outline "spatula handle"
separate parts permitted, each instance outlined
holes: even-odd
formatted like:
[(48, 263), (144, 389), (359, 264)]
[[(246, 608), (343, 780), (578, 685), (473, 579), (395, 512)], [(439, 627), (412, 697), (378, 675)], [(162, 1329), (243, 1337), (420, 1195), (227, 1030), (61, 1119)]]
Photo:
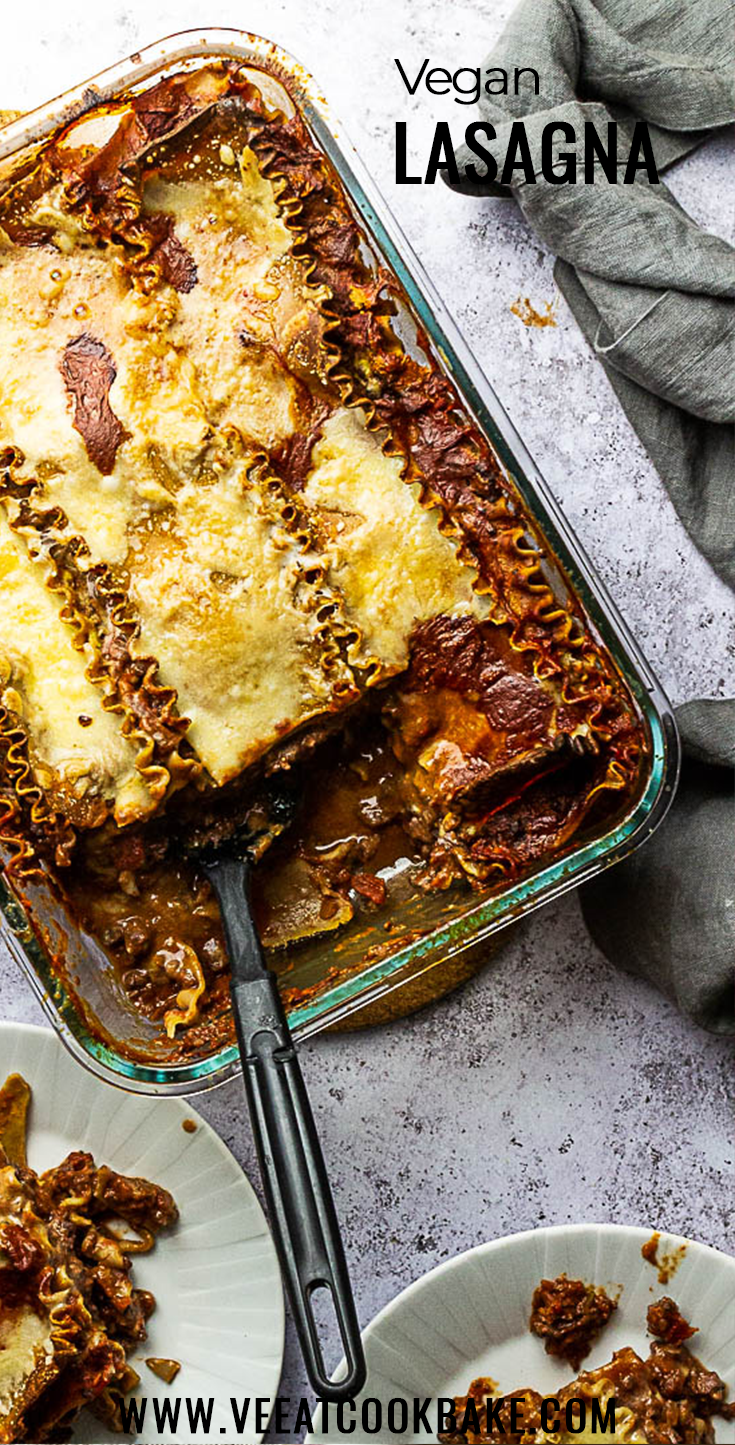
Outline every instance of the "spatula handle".
[[(356, 1396), (366, 1381), (366, 1367), (353, 1296), (326, 1169), (300, 1067), (274, 976), (266, 969), (246, 898), (247, 874), (240, 876), (238, 913), (233, 910), (233, 869), (227, 881), (211, 876), (221, 865), (209, 875), (219, 895), (232, 966), (231, 992), (249, 1108), (269, 1214), (310, 1384), (320, 1398), (337, 1402)], [(322, 1288), (329, 1290), (341, 1337), (347, 1367), (345, 1377), (336, 1383), (328, 1377), (314, 1307), (314, 1292)], [(249, 977), (261, 963), (264, 971)]]

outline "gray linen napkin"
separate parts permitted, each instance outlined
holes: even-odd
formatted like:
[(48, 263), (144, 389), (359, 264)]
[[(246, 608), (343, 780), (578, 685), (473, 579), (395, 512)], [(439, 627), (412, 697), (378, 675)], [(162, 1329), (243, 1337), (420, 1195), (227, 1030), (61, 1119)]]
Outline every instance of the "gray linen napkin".
[[(481, 97), (480, 116), (495, 125), (497, 141), (485, 143), (502, 168), (512, 119), (524, 119), (537, 181), (513, 183), (512, 193), (534, 230), (558, 257), (555, 279), (664, 481), (685, 527), (714, 567), (732, 585), (735, 581), (735, 497), (732, 423), (735, 419), (735, 333), (731, 300), (735, 286), (735, 249), (724, 240), (701, 230), (681, 208), (663, 183), (651, 184), (640, 173), (634, 184), (622, 184), (622, 169), (634, 120), (647, 121), (659, 172), (732, 119), (735, 54), (732, 0), (526, 0), (522, 0), (486, 64), (514, 73), (516, 67), (534, 67), (541, 82), (536, 96), (531, 76), (521, 77), (519, 95)], [(540, 175), (541, 131), (549, 121), (571, 121), (579, 139), (576, 147), (564, 141), (562, 150), (577, 150), (579, 175), (584, 120), (592, 120), (603, 139), (612, 118), (622, 126), (617, 184), (607, 181), (599, 168), (594, 184), (554, 185)], [(460, 190), (477, 195), (509, 195), (497, 182), (461, 182)], [(480, 173), (483, 164), (461, 147), (457, 162), (472, 161)]]
[[(476, 195), (514, 196), (530, 225), (558, 257), (554, 277), (668, 488), (673, 504), (696, 545), (731, 586), (735, 579), (735, 481), (731, 423), (735, 418), (735, 341), (731, 300), (735, 283), (735, 251), (726, 241), (701, 231), (662, 184), (639, 178), (632, 184), (609, 183), (598, 169), (595, 184), (554, 185), (541, 176), (541, 132), (548, 121), (570, 121), (581, 139), (585, 120), (592, 120), (603, 139), (613, 118), (630, 137), (635, 120), (647, 121), (659, 173), (733, 118), (733, 5), (721, 0), (522, 0), (485, 65), (506, 69), (533, 67), (540, 76), (537, 96), (530, 76), (522, 78), (520, 95), (482, 96), (479, 113), (497, 129), (496, 142), (484, 142), (502, 168), (512, 119), (524, 119), (537, 181), (515, 183), (510, 190), (492, 181), (461, 182), (459, 190)], [(732, 1032), (733, 938), (735, 871), (732, 798), (735, 773), (735, 701), (689, 703), (677, 711), (684, 749), (682, 781), (671, 812), (656, 835), (637, 853), (580, 890), (582, 909), (591, 934), (611, 962), (656, 984), (697, 1022), (717, 1033)], [(458, 163), (482, 164), (463, 147), (457, 154)]]
[(683, 747), (682, 779), (670, 812), (652, 839), (626, 860), (582, 888), (580, 895), (584, 919), (595, 941), (612, 963), (657, 985), (700, 1025), (718, 1034), (733, 1032), (733, 950), (735, 915), (735, 831), (733, 827), (733, 786), (735, 778), (735, 700), (686, 703), (676, 711)]

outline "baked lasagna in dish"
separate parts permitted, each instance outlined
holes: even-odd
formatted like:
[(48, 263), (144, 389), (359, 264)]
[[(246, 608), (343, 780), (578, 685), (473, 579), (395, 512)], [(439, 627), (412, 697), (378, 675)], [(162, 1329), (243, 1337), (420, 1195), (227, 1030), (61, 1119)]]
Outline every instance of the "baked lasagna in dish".
[[(504, 1441), (506, 1445), (570, 1445), (574, 1442), (616, 1441), (618, 1445), (714, 1445), (716, 1418), (735, 1421), (735, 1405), (726, 1403), (727, 1385), (689, 1350), (687, 1341), (698, 1332), (681, 1315), (675, 1301), (665, 1296), (648, 1306), (647, 1329), (653, 1340), (646, 1360), (629, 1347), (615, 1351), (610, 1361), (597, 1368), (583, 1372), (548, 1396), (526, 1386), (501, 1397), (493, 1380), (481, 1376), (472, 1382), (467, 1395), (454, 1400), (458, 1428), (439, 1437), (445, 1445), (484, 1445)], [(576, 1370), (617, 1305), (599, 1288), (562, 1276), (553, 1281), (544, 1280), (534, 1294), (530, 1330), (546, 1339), (546, 1352), (567, 1358)]]
[[(152, 1294), (133, 1285), (132, 1270), (134, 1255), (151, 1249), (157, 1232), (175, 1222), (178, 1212), (170, 1193), (146, 1180), (119, 1175), (105, 1166), (97, 1167), (89, 1153), (73, 1152), (61, 1164), (39, 1175), (27, 1166), (25, 1151), (25, 1116), (30, 1090), (17, 1074), (0, 1089), (0, 1442), (61, 1440), (69, 1438), (69, 1430), (80, 1410), (87, 1405), (110, 1428), (121, 1431), (120, 1401), (139, 1381), (126, 1357), (146, 1340), (146, 1323), (156, 1303)], [(133, 1234), (120, 1232), (120, 1221), (130, 1226)]]
[(416, 890), (501, 886), (549, 863), (603, 819), (624, 815), (637, 791), (647, 741), (633, 701), (571, 592), (551, 585), (552, 565), (501, 466), (428, 349), (401, 341), (402, 301), (392, 277), (373, 262), (340, 183), (295, 107), (276, 108), (253, 70), (220, 60), (169, 77), (121, 102), (92, 110), (48, 141), (0, 194), (0, 720), (1, 834), (15, 886), (42, 866), (113, 962), (134, 1005), (184, 1050), (229, 1029), (223, 945), (216, 909), (203, 878), (176, 858), (168, 839), (192, 819), (247, 809), (269, 775), (288, 770), (303, 804), (294, 825), (259, 870), (256, 904), (267, 943), (285, 946), (390, 904), (390, 869), (401, 859)]

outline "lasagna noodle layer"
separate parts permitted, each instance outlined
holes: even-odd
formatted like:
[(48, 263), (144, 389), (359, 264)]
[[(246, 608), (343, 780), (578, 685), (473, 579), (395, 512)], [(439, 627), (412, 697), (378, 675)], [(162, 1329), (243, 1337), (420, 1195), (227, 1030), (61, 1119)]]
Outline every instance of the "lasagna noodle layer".
[(189, 484), (178, 493), (176, 509), (134, 536), (129, 560), (130, 592), (141, 624), (135, 647), (158, 658), (163, 676), (176, 688), (182, 708), (190, 720), (188, 738), (217, 784), (225, 781), (256, 760), (269, 745), (318, 712), (329, 710), (343, 693), (353, 691), (348, 671), (341, 665), (329, 635), (329, 597), (306, 579), (312, 568), (319, 578), (319, 563), (287, 532), (274, 526), (264, 513), (260, 493), (237, 468), (209, 488)]
[(455, 542), (440, 531), (441, 512), (422, 507), (418, 487), (403, 482), (401, 459), (385, 454), (375, 433), (367, 429), (364, 411), (341, 408), (326, 421), (311, 454), (312, 466), (299, 497), (312, 516), (326, 561), (328, 581), (344, 598), (344, 616), (359, 630), (359, 642), (352, 657), (360, 666), (370, 662), (379, 676), (401, 671), (408, 663), (410, 634), (417, 625), (437, 615), (484, 614), (484, 600), (474, 590), (475, 573), (460, 560)]
[(104, 694), (88, 679), (87, 670), (94, 657), (89, 649), (74, 646), (74, 634), (61, 615), (63, 601), (47, 587), (43, 565), (32, 561), (21, 539), (14, 534), (0, 508), (0, 614), (3, 618), (0, 651), (3, 691), (1, 700), (8, 712), (19, 718), (29, 738), (29, 752), (35, 778), (44, 790), (51, 793), (69, 813), (82, 819), (91, 811), (97, 816), (99, 799), (113, 807), (117, 820), (123, 824), (150, 804), (144, 781), (135, 764), (135, 752), (122, 730), (121, 715), (104, 707)]
[(197, 283), (179, 297), (171, 338), (190, 359), (196, 372), (198, 390), (212, 426), (233, 427), (254, 447), (271, 450), (292, 436), (302, 423), (301, 411), (308, 399), (298, 372), (303, 369), (325, 374), (329, 363), (323, 337), (325, 322), (319, 307), (326, 292), (309, 286), (305, 267), (290, 254), (292, 238), (280, 215), (272, 185), (260, 174), (254, 153), (247, 147), (237, 154), (225, 143), (215, 149), (227, 155), (229, 162), (214, 179), (173, 181), (154, 176), (144, 182), (143, 194), (145, 210), (174, 217), (175, 234), (195, 263)]

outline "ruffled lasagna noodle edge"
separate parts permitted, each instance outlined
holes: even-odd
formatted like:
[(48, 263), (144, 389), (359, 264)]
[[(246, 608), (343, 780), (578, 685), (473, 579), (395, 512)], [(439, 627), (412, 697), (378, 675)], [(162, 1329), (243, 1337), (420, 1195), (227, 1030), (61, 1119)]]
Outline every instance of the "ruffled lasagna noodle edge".
[(64, 601), (60, 616), (70, 631), (70, 645), (79, 652), (91, 644), (93, 659), (84, 673), (100, 692), (102, 709), (121, 716), (121, 733), (134, 749), (135, 761), (149, 800), (124, 821), (135, 821), (155, 810), (172, 782), (179, 787), (199, 771), (195, 759), (180, 750), (188, 722), (177, 714), (175, 690), (158, 682), (158, 665), (154, 657), (134, 658), (130, 649), (138, 625), (124, 590), (104, 563), (92, 563), (85, 541), (74, 534), (61, 507), (41, 505), (43, 493), (35, 479), (17, 479), (16, 470), (23, 463), (18, 453), (8, 450), (0, 460), (5, 469), (0, 482), (0, 500), (12, 529), (23, 541), (27, 549), (47, 562), (46, 586)]

